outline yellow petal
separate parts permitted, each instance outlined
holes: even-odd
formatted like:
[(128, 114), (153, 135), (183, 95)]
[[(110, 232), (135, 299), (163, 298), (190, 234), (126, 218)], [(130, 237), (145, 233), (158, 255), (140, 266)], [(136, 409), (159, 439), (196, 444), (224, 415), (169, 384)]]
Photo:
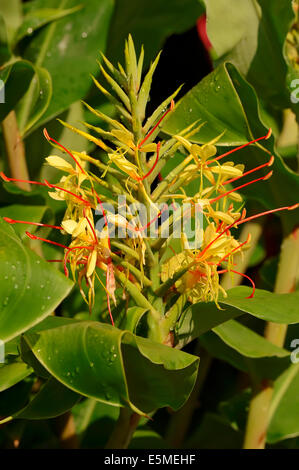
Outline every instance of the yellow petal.
[(95, 250), (93, 250), (91, 254), (89, 256), (87, 266), (87, 274), (86, 272), (87, 277), (90, 277), (93, 273), (95, 269), (96, 265), (97, 257), (97, 251)]
[(119, 154), (108, 154), (109, 157), (112, 162), (116, 164), (119, 168), (134, 179), (138, 179), (139, 178), (137, 166), (127, 160), (123, 155)]
[(81, 218), (77, 224), (77, 225), (72, 234), (74, 236), (72, 237), (77, 237), (81, 235), (83, 233), (85, 233), (85, 230), (88, 224), (86, 218)]
[(54, 167), (60, 170), (71, 172), (75, 171), (74, 170), (73, 166), (62, 158), (57, 156), (50, 156), (46, 158), (46, 160), (49, 165)]
[(218, 166), (210, 167), (210, 170), (214, 173), (226, 176), (236, 177), (238, 176), (242, 176), (242, 171), (239, 169), (235, 167), (228, 165), (220, 165), (222, 166)]
[(236, 220), (233, 217), (228, 214), (221, 211), (215, 211), (213, 214), (215, 218), (217, 218), (222, 221), (229, 225), (233, 223)]
[(59, 201), (63, 201), (65, 200), (64, 196), (61, 196), (59, 192), (48, 192), (48, 195), (53, 199)]
[(207, 144), (208, 145), (204, 145), (201, 149), (201, 157), (204, 161), (211, 157), (215, 156), (217, 152), (217, 148), (213, 145)]
[(154, 143), (150, 143), (145, 145), (140, 148), (140, 151), (145, 152), (156, 152), (157, 148), (157, 145)]
[(116, 137), (119, 141), (127, 145), (128, 147), (133, 148), (134, 144), (133, 139), (133, 135), (128, 131), (113, 129), (112, 131), (111, 129), (111, 134)]
[(78, 225), (76, 221), (69, 219), (68, 220), (64, 220), (61, 225), (62, 225), (63, 228), (68, 234), (72, 234), (77, 226)]
[(242, 202), (243, 200), (242, 196), (238, 193), (237, 192), (233, 192), (228, 195), (228, 197), (232, 200), (238, 202)]

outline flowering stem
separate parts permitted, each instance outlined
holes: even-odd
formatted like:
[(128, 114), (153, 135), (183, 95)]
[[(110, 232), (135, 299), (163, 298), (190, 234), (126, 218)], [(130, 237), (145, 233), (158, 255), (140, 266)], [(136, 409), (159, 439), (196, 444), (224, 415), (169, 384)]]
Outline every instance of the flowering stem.
[[(15, 111), (11, 111), (3, 121), (2, 124), (3, 135), (5, 144), (6, 152), (11, 174), (13, 178), (19, 179), (28, 180), (29, 178), (25, 155), (25, 151), (24, 144), (21, 138), (18, 127)], [(17, 182), (16, 185), (20, 188), (26, 191), (30, 191), (31, 189), (30, 184), (25, 182)]]
[[(270, 409), (273, 391), (273, 385), (267, 381), (257, 385), (255, 392), (250, 404), (244, 446), (245, 449), (264, 449), (266, 442), (267, 430), (269, 425)], [(279, 294), (292, 292), (295, 287), (296, 280), (299, 264), (299, 229), (296, 229), (284, 240), (281, 249), (280, 263), (279, 267), (274, 291)], [(287, 329), (287, 325), (268, 322), (265, 331), (265, 338), (272, 343), (280, 347), (283, 347), (285, 340)]]

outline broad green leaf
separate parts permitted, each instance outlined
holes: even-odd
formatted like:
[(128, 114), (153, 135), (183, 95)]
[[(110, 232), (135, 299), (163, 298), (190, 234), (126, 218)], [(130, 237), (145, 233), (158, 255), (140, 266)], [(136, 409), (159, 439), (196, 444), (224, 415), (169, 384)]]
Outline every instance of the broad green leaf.
[[(236, 340), (232, 341), (230, 339), (231, 345), (227, 342), (222, 341), (218, 335), (211, 330), (200, 337), (200, 344), (208, 351), (210, 355), (222, 361), (226, 362), (236, 369), (250, 374), (254, 374), (255, 380), (260, 381), (265, 379), (276, 380), (289, 364), (290, 359), (288, 354), (281, 358), (279, 355), (275, 355), (275, 351), (270, 353), (260, 346), (259, 351), (255, 350), (252, 354), (252, 347), (249, 352), (250, 346), (248, 345), (243, 348), (246, 355), (238, 351), (238, 345), (236, 348)], [(266, 352), (270, 356), (263, 356)], [(249, 357), (249, 355), (254, 356), (256, 357)]]
[(133, 333), (136, 333), (136, 329), (138, 324), (142, 317), (147, 311), (146, 309), (142, 308), (135, 306), (137, 307), (132, 307), (128, 309), (121, 323), (120, 328), (121, 329), (127, 330)]
[(5, 417), (11, 416), (21, 410), (26, 404), (28, 402), (33, 383), (33, 377), (28, 377), (23, 380), (12, 387), (0, 393), (0, 415), (1, 419)]
[(0, 392), (2, 392), (7, 389), (8, 389), (16, 384), (21, 381), (28, 376), (33, 372), (32, 368), (23, 362), (15, 361), (8, 364), (0, 365)]
[(31, 36), (35, 31), (44, 26), (54, 21), (65, 17), (81, 9), (83, 5), (72, 8), (63, 10), (59, 9), (51, 8), (44, 8), (40, 9), (32, 10), (30, 14), (24, 16), (23, 21), (16, 33), (13, 39), (13, 47), (20, 41), (27, 36)]
[(75, 405), (72, 410), (77, 434), (80, 441), (80, 448), (103, 448), (108, 441), (108, 437), (112, 432), (119, 415), (119, 408), (105, 404), (96, 400), (86, 398), (86, 399)]
[(255, 88), (259, 96), (273, 105), (285, 108), (290, 107), (290, 91), (287, 87), (288, 64), (286, 60), (284, 47), (287, 34), (295, 18), (291, 1), (271, 0), (244, 0), (240, 2), (236, 0), (205, 0), (207, 15), (207, 33), (219, 58), (215, 61), (219, 63), (223, 59), (232, 62), (246, 76), (248, 80)]
[(27, 91), (32, 79), (34, 75), (34, 68), (33, 64), (28, 61), (22, 60), (17, 60), (12, 64), (8, 65), (4, 68), (0, 70), (0, 78), (5, 84), (5, 103), (1, 103), (0, 110), (0, 122), (4, 119), (10, 111), (14, 109), (17, 104)]
[[(53, 94), (51, 102), (47, 110), (39, 121), (34, 125), (33, 129), (53, 118), (69, 107), (73, 103), (87, 94), (92, 82), (90, 75), (98, 73), (98, 66), (96, 62), (96, 56), (100, 50), (105, 50), (106, 40), (113, 4), (112, 0), (102, 0), (99, 4), (98, 0), (91, 0), (83, 3), (83, 9), (46, 26), (34, 34), (28, 46), (24, 52), (24, 57), (30, 60), (38, 66), (46, 68), (52, 77), (53, 87)], [(47, 0), (47, 8), (66, 9), (77, 7), (82, 4), (81, 0)], [(44, 0), (38, 0), (29, 5), (28, 14), (33, 10), (44, 8)], [(23, 105), (31, 108), (34, 91), (32, 87), (26, 98), (29, 102)]]
[(296, 292), (288, 294), (277, 294), (266, 291), (265, 290), (257, 289), (253, 298), (251, 299), (246, 299), (251, 292), (252, 289), (242, 286), (228, 290), (228, 298), (220, 300), (220, 305), (225, 308), (230, 307), (237, 308), (244, 313), (248, 313), (263, 320), (277, 323), (290, 324), (299, 323), (299, 311), (298, 307), (299, 297), (299, 292)]
[(176, 347), (182, 348), (191, 341), (217, 326), (239, 316), (243, 313), (236, 309), (223, 309), (221, 310), (216, 307), (215, 303), (211, 302), (209, 303), (203, 303), (193, 304), (184, 311), (181, 316), (176, 327), (176, 334), (178, 343)]
[(160, 407), (169, 406), (176, 410), (182, 406), (192, 390), (196, 376), (198, 364), (198, 358), (153, 342), (147, 339), (138, 337), (127, 331), (120, 330), (107, 324), (87, 321), (84, 321), (25, 335), (25, 340), (40, 363), (58, 380), (76, 392), (86, 396), (114, 406), (129, 406), (134, 410), (141, 414), (147, 413)]
[(21, 419), (28, 419), (32, 420), (41, 419), (47, 419), (56, 417), (68, 411), (77, 403), (81, 396), (72, 391), (53, 378), (50, 378), (43, 386), (41, 389), (24, 408), (13, 415), (14, 418)]
[(166, 441), (162, 437), (159, 433), (148, 427), (143, 427), (137, 429), (134, 434), (131, 443), (130, 441), (129, 449), (166, 449), (170, 448)]
[(7, 26), (8, 34), (9, 41), (11, 41), (12, 37), (19, 26), (22, 20), (22, 4), (21, 0), (0, 0), (0, 13), (3, 17)]
[[(223, 146), (238, 146), (259, 137), (266, 136), (268, 129), (263, 124), (256, 95), (253, 89), (232, 64), (225, 63), (207, 76), (181, 99), (174, 110), (165, 121), (163, 130), (169, 134), (176, 134), (198, 119), (206, 123), (201, 129), (199, 133), (192, 137), (193, 142), (206, 143), (225, 132), (216, 145)], [(276, 157), (272, 167), (273, 175), (269, 180), (254, 184), (243, 191), (245, 195), (259, 201), (268, 209), (284, 206), (291, 206), (298, 202), (297, 195), (299, 191), (299, 176), (287, 167), (274, 148), (274, 136), (269, 139), (259, 142), (259, 144), (237, 152), (228, 157), (238, 163), (245, 163), (246, 169), (250, 169), (268, 161), (270, 156), (268, 152)], [(298, 209), (294, 211), (283, 211), (280, 215), (286, 229), (292, 229), (298, 222)], [(288, 191), (291, 186), (294, 191)], [(261, 175), (267, 174), (261, 171)]]
[(285, 357), (290, 355), (288, 351), (273, 344), (268, 341), (263, 337), (253, 331), (235, 320), (230, 320), (213, 329), (214, 332), (228, 345), (244, 356), (254, 358), (278, 356), (276, 357)]
[(37, 66), (34, 67), (35, 75), (31, 84), (35, 96), (32, 96), (32, 100), (27, 100), (27, 93), (24, 97), (20, 104), (22, 111), (19, 115), (19, 125), (22, 136), (33, 127), (36, 122), (41, 118), (46, 111), (50, 103), (52, 96), (52, 79), (50, 74), (47, 69)]
[(220, 298), (219, 303), (221, 310), (217, 309), (215, 303), (211, 302), (194, 304), (186, 309), (183, 313), (176, 328), (178, 340), (178, 346), (182, 347), (193, 339), (218, 326), (245, 313), (247, 313), (266, 321), (291, 324), (299, 322), (299, 311), (298, 307), (299, 297), (299, 292), (295, 292), (290, 294), (274, 294), (265, 290), (256, 289), (254, 298), (246, 298), (251, 294), (252, 290), (244, 286), (240, 286), (229, 290), (227, 299)]
[(237, 431), (241, 431), (245, 430), (249, 405), (252, 394), (252, 392), (250, 389), (246, 389), (219, 404), (219, 411), (223, 417), (225, 417), (232, 427), (234, 429)]
[[(149, 62), (158, 52), (166, 38), (175, 33), (181, 33), (195, 25), (196, 20), (204, 11), (202, 4), (197, 0), (165, 0), (162, 2), (159, 0), (154, 0), (150, 1), (146, 0), (116, 0), (115, 5), (115, 10), (109, 34), (109, 39), (107, 47), (107, 54), (112, 62), (122, 61), (123, 56), (124, 42), (127, 38), (129, 33), (131, 34), (138, 52), (142, 44), (145, 50), (145, 63), (149, 65)], [(153, 23), (155, 26), (155, 34), (152, 34), (153, 30)]]
[(242, 435), (232, 428), (223, 417), (218, 415), (215, 413), (206, 412), (197, 427), (193, 431), (183, 446), (188, 449), (238, 449), (242, 447)]
[(274, 392), (270, 410), (270, 422), (267, 435), (267, 441), (270, 443), (274, 443), (286, 439), (294, 437), (299, 435), (298, 406), (299, 408), (299, 396), (298, 392), (299, 388), (299, 368), (298, 364), (292, 364), (276, 381), (274, 387)]
[(8, 39), (7, 30), (4, 18), (0, 11), (0, 64), (2, 65), (6, 62), (8, 61), (11, 56), (11, 51), (8, 43)]
[(32, 251), (24, 247), (11, 227), (1, 219), (0, 222), (0, 263), (1, 267), (0, 274), (0, 337), (3, 341), (7, 341), (19, 335), (52, 313), (62, 300), (69, 292), (73, 283), (53, 267), (40, 258)]

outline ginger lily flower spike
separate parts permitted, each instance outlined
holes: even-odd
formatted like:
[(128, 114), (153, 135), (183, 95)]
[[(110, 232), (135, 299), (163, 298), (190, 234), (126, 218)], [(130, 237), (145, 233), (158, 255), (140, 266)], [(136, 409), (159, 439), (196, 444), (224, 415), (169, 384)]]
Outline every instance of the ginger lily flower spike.
[[(64, 251), (62, 259), (48, 261), (60, 263), (67, 277), (70, 270), (91, 312), (98, 287), (104, 289), (107, 297), (107, 310), (112, 324), (119, 321), (118, 297), (123, 296), (127, 307), (136, 305), (148, 311), (152, 319), (149, 323), (153, 339), (166, 342), (167, 333), (158, 332), (162, 321), (177, 306), (176, 320), (186, 303), (213, 301), (218, 305), (219, 294), (227, 295), (220, 284), (220, 275), (227, 272), (240, 274), (235, 269), (236, 260), (250, 245), (250, 235), (243, 243), (238, 240), (236, 228), (248, 221), (274, 212), (297, 209), (298, 204), (277, 208), (247, 217), (243, 199), (239, 191), (250, 185), (266, 184), (272, 173), (269, 169), (273, 163), (273, 156), (257, 167), (246, 171), (245, 167), (227, 159), (239, 150), (271, 136), (271, 131), (235, 149), (218, 156), (216, 145), (219, 135), (206, 145), (193, 144), (192, 138), (205, 123), (196, 122), (179, 133), (165, 140), (158, 140), (162, 122), (174, 109), (174, 100), (180, 88), (162, 103), (150, 116), (145, 116), (153, 74), (158, 64), (159, 56), (154, 60), (142, 83), (143, 49), (138, 59), (132, 39), (129, 35), (125, 48), (125, 69), (120, 64), (117, 69), (104, 55), (100, 69), (110, 91), (93, 77), (94, 84), (115, 107), (115, 117), (108, 116), (84, 103), (88, 110), (108, 126), (108, 130), (85, 123), (88, 133), (61, 121), (64, 126), (87, 139), (101, 150), (101, 159), (64, 147), (44, 131), (45, 137), (52, 145), (71, 157), (73, 164), (60, 157), (53, 155), (46, 158), (46, 163), (65, 173), (57, 183), (29, 181), (29, 183), (46, 187), (51, 197), (65, 205), (64, 218), (56, 225), (28, 222), (5, 217), (6, 223), (45, 226), (69, 237), (69, 241), (65, 244), (27, 232), (28, 237), (58, 246)], [(189, 204), (190, 219), (194, 221), (199, 210), (203, 222), (196, 234), (201, 243), (197, 246), (191, 244), (183, 229), (178, 243), (175, 242), (175, 226), (184, 226), (185, 211), (174, 211), (170, 217), (167, 207), (177, 208), (178, 202), (184, 207)], [(167, 173), (167, 164), (178, 151), (185, 154), (184, 160)], [(192, 181), (197, 182), (194, 196), (186, 196), (185, 187)], [(1, 173), (2, 179), (7, 182), (20, 182)], [(141, 203), (145, 209), (146, 221), (137, 208)], [(252, 285), (252, 298), (255, 288), (254, 281), (242, 274)], [(97, 228), (96, 214), (102, 222), (101, 229)], [(166, 174), (163, 180), (161, 172), (164, 166)], [(101, 279), (101, 270), (107, 281)]]

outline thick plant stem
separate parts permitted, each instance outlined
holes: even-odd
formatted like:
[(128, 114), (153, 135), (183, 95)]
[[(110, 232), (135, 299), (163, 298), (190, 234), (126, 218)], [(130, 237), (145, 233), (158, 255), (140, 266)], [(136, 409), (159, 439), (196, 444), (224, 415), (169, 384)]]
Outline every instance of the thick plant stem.
[(118, 420), (112, 433), (105, 447), (107, 449), (124, 449), (128, 448), (128, 446), (138, 425), (140, 418), (138, 414), (133, 412), (127, 408), (120, 408), (120, 412)]
[[(5, 145), (8, 162), (10, 169), (11, 174), (12, 178), (28, 180), (29, 178), (27, 166), (25, 157), (25, 153), (24, 144), (20, 136), (16, 118), (16, 115), (14, 111), (11, 111), (3, 121), (2, 126), (3, 134)], [(30, 184), (26, 183), (21, 183), (17, 182), (16, 185), (23, 190), (30, 191)]]
[(79, 449), (79, 442), (78, 438), (76, 434), (76, 430), (73, 416), (71, 412), (68, 412), (61, 416), (56, 419), (56, 427), (59, 438), (60, 444), (63, 449)]
[(182, 408), (172, 416), (167, 432), (166, 439), (171, 448), (175, 448), (176, 449), (181, 447), (189, 430), (194, 412), (199, 404), (199, 396), (209, 371), (212, 359), (208, 352), (197, 346), (198, 350), (196, 353), (200, 356), (200, 364), (199, 371), (195, 385), (191, 393), (189, 398)]
[[(245, 449), (261, 449), (265, 448), (267, 431), (269, 423), (269, 411), (272, 398), (273, 388), (271, 383), (267, 382), (259, 385), (256, 390), (250, 404), (244, 446)], [(280, 263), (276, 280), (275, 289), (275, 293), (289, 293), (294, 290), (296, 281), (299, 264), (299, 229), (296, 229), (284, 240), (281, 249)], [(265, 338), (269, 341), (278, 346), (283, 347), (285, 340), (287, 329), (287, 325), (268, 322), (265, 331)]]

